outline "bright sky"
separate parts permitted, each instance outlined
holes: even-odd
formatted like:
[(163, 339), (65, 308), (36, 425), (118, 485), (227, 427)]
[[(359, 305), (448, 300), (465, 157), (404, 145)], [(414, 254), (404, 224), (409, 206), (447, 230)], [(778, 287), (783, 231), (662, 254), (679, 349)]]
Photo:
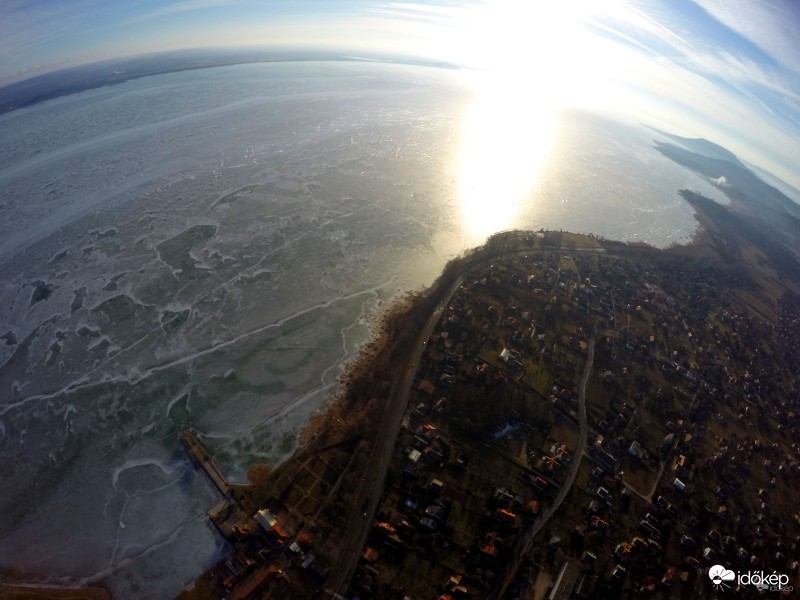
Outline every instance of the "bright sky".
[(486, 0), (395, 2), (359, 0), (144, 0), (117, 2), (104, 0), (3, 0), (0, 4), (0, 84), (68, 66), (119, 56), (181, 48), (270, 44), (337, 47), (375, 53), (393, 52), (449, 61), (478, 69), (483, 84), (515, 95), (540, 110), (574, 106), (605, 110), (692, 137), (705, 136), (799, 187), (800, 142), (800, 3), (792, 0)]

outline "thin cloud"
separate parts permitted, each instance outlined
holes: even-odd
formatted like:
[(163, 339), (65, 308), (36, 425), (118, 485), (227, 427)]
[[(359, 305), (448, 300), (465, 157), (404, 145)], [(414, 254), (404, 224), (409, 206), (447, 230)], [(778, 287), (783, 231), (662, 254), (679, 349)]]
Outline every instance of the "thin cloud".
[[(189, 0), (110, 3), (99, 0), (0, 0), (0, 77), (8, 82), (10, 74), (104, 52), (116, 56), (147, 50), (214, 45), (279, 43), (342, 46), (361, 51), (402, 53), (485, 69), (502, 68), (510, 78), (518, 73), (565, 105), (651, 114), (677, 124), (681, 118), (691, 132), (733, 143), (751, 162), (759, 163), (757, 153), (789, 164), (800, 152), (800, 44), (796, 41), (800, 12), (790, 1), (696, 0), (687, 3), (664, 0), (591, 0), (547, 3), (530, 0), (354, 0), (340, 1), (328, 0)], [(184, 14), (193, 27), (174, 27)], [(220, 15), (224, 13), (226, 27), (220, 27)]]
[(200, 11), (232, 5), (241, 3), (238, 0), (183, 0), (165, 5), (134, 16), (127, 21), (131, 24), (187, 12)]
[[(791, 157), (800, 154), (797, 131), (800, 100), (797, 78), (789, 76), (779, 62), (763, 60), (765, 53), (710, 15), (696, 19), (668, 5), (639, 2), (637, 6), (623, 5), (614, 10), (594, 16), (587, 24), (608, 41), (627, 49), (618, 56), (628, 57), (626, 70), (622, 73), (615, 62), (614, 75), (623, 87), (631, 90), (633, 97), (626, 99), (620, 93), (619, 98), (629, 110), (643, 109), (653, 117), (671, 121), (679, 113), (684, 123), (692, 123), (694, 134), (721, 140), (755, 163), (767, 163), (783, 178), (796, 181), (790, 169)], [(638, 55), (639, 60), (633, 60), (628, 55)]]
[(693, 0), (696, 4), (703, 8), (710, 16), (759, 48), (786, 69), (797, 72), (800, 67), (800, 50), (796, 42), (798, 33), (797, 28), (800, 21), (800, 8), (797, 3), (765, 0), (754, 2), (750, 0)]

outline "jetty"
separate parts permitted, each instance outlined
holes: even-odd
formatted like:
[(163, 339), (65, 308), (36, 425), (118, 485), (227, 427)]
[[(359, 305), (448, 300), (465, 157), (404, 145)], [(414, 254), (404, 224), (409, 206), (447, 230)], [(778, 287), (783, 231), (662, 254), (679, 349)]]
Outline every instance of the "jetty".
[(180, 440), (190, 458), (195, 465), (204, 470), (213, 483), (226, 498), (232, 499), (231, 490), (231, 486), (224, 477), (215, 464), (209, 452), (198, 439), (194, 431), (190, 429), (184, 429), (180, 436)]

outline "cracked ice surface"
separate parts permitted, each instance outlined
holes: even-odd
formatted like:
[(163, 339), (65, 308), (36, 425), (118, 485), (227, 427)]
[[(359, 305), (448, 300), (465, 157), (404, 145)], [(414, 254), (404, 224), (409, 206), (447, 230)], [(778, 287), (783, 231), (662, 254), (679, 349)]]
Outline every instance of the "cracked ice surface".
[[(217, 494), (178, 447), (182, 427), (197, 427), (228, 478), (240, 481), (251, 462), (278, 463), (294, 449), (297, 431), (331, 396), (341, 369), (369, 334), (368, 319), (399, 291), (431, 282), (449, 256), (481, 241), (462, 229), (457, 180), (460, 126), (471, 98), (448, 71), (389, 65), (329, 63), (277, 63), (208, 69), (157, 76), (70, 96), (0, 116), (0, 482), (0, 571), (53, 582), (105, 582), (119, 598), (170, 598), (225, 551), (205, 516)], [(581, 117), (562, 122), (552, 163), (512, 226), (562, 228), (665, 245), (690, 236), (696, 226), (691, 209), (674, 195), (677, 188), (690, 186), (714, 197), (706, 184), (652, 150), (652, 135)]]
[(277, 463), (294, 449), (297, 430), (331, 397), (341, 368), (369, 334), (365, 317), (402, 289), (428, 281), (445, 259), (436, 238), (446, 229), (447, 204), (421, 203), (418, 197), (435, 193), (453, 123), (440, 115), (452, 92), (413, 70), (323, 65), (260, 65), (163, 75), (65, 98), (1, 117), (0, 336), (0, 384), (0, 478), (7, 483), (0, 491), (0, 570), (53, 582), (105, 582), (119, 598), (168, 598), (221, 556), (222, 545), (205, 516), (217, 493), (191, 466), (176, 441), (180, 429), (190, 424), (200, 430), (227, 476), (238, 481), (252, 461)]

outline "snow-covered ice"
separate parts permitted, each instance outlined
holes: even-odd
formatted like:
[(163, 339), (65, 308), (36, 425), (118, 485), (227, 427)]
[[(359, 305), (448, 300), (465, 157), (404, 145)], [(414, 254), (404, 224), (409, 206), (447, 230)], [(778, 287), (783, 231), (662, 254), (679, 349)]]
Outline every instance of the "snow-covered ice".
[[(161, 75), (66, 97), (0, 116), (0, 481), (0, 570), (51, 582), (104, 582), (119, 598), (169, 598), (220, 557), (224, 547), (205, 516), (217, 493), (192, 467), (177, 443), (181, 428), (195, 426), (230, 480), (241, 480), (252, 461), (278, 463), (295, 448), (298, 429), (331, 398), (341, 369), (369, 334), (369, 316), (399, 291), (429, 283), (447, 259), (475, 242), (460, 227), (457, 175), (461, 119), (471, 97), (452, 72), (395, 65), (290, 63), (235, 66)], [(566, 159), (557, 163), (514, 225), (591, 231), (612, 237), (640, 237), (661, 245), (689, 236), (695, 227), (689, 208), (671, 197), (682, 184), (641, 133), (626, 133), (640, 154), (593, 152), (592, 143), (613, 133), (589, 120), (572, 130), (565, 120)], [(603, 222), (585, 213), (614, 202), (626, 218)], [(607, 190), (598, 185), (594, 166), (605, 171)]]

